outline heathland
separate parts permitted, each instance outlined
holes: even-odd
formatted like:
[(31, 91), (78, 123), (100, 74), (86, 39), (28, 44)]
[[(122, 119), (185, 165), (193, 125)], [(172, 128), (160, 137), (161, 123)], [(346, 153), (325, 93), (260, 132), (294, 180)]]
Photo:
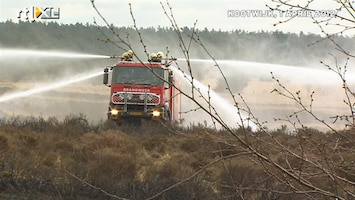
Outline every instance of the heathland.
[[(95, 82), (85, 82), (85, 87), (74, 88), (49, 92), (31, 99), (27, 97), (8, 102), (0, 111), (0, 199), (218, 199), (354, 199), (355, 178), (354, 131), (349, 129), (342, 131), (333, 130), (321, 131), (305, 126), (293, 127), (291, 123), (272, 130), (261, 127), (258, 131), (246, 127), (216, 130), (201, 123), (183, 127), (179, 126), (168, 126), (158, 123), (144, 123), (139, 126), (126, 125), (118, 126), (105, 120), (92, 122), (89, 117), (77, 113), (89, 109), (92, 115), (107, 112), (107, 91), (101, 91), (101, 77)], [(198, 31), (200, 38), (210, 50), (211, 54), (218, 59), (229, 59), (281, 64), (298, 65), (317, 63), (331, 53), (336, 54), (331, 42), (317, 35), (299, 32), (299, 34), (278, 32), (246, 32), (240, 29), (229, 32), (205, 29)], [(0, 24), (0, 48), (9, 48), (66, 51), (105, 55), (119, 55), (124, 51), (107, 41), (106, 35), (119, 46), (124, 47), (110, 33), (109, 29), (81, 23), (67, 25), (54, 23), (4, 22)], [(27, 61), (20, 58), (11, 61), (7, 59), (0, 64), (1, 94), (17, 89), (31, 87), (40, 77), (42, 81), (54, 80), (58, 76), (74, 75), (89, 68), (98, 68), (92, 65), (92, 60), (69, 61), (51, 60)], [(169, 49), (170, 54), (182, 58), (174, 32), (171, 28), (159, 27), (139, 29), (149, 52), (154, 52)], [(129, 35), (132, 46), (136, 49), (142, 49), (136, 30), (129, 27), (114, 28), (123, 35)], [(336, 36), (335, 40), (346, 49), (351, 50), (354, 46), (354, 38)], [(197, 45), (191, 49), (191, 58), (208, 58)], [(186, 27), (181, 30), (186, 38), (192, 30)], [(136, 52), (138, 56), (146, 56), (142, 50)], [(63, 103), (71, 105), (64, 108)], [(49, 113), (49, 117), (44, 112)]]

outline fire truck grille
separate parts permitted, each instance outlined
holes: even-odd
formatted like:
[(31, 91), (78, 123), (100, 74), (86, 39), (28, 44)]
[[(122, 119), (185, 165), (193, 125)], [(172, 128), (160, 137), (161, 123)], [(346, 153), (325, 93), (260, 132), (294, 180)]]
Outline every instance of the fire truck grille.
[(158, 105), (160, 102), (160, 96), (153, 93), (149, 93), (129, 92), (115, 92), (112, 96), (112, 103), (117, 104), (125, 104), (144, 105), (146, 102), (146, 105)]

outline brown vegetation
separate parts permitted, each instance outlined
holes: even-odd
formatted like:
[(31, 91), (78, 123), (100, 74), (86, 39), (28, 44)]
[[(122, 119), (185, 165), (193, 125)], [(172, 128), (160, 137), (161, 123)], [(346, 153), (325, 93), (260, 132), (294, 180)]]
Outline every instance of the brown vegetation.
[[(349, 114), (340, 114), (334, 117), (335, 121), (344, 120), (348, 129), (340, 132), (313, 112), (314, 91), (305, 99), (299, 90), (295, 92), (272, 74), (272, 78), (278, 86), (272, 92), (294, 102), (300, 108), (283, 119), (274, 119), (291, 125), (292, 132), (285, 125), (276, 130), (269, 130), (254, 114), (241, 94), (235, 95), (231, 89), (224, 73), (200, 39), (197, 30), (193, 29), (187, 40), (176, 22), (172, 12), (172, 8), (168, 2), (165, 7), (162, 3), (162, 8), (177, 35), (181, 50), (186, 59), (188, 71), (191, 77), (191, 93), (179, 91), (209, 115), (214, 123), (223, 127), (220, 131), (207, 128), (202, 124), (187, 128), (166, 127), (158, 124), (143, 123), (140, 127), (128, 126), (118, 127), (114, 124), (103, 122), (97, 125), (90, 124), (84, 116), (68, 116), (62, 121), (52, 118), (47, 119), (31, 117), (23, 119), (15, 117), (1, 122), (0, 129), (0, 197), (7, 199), (169, 199), (355, 199), (354, 130), (355, 119), (354, 104), (354, 94), (345, 77), (348, 62), (342, 65), (336, 62), (335, 67), (322, 63), (340, 77), (346, 98), (343, 103), (349, 107)], [(257, 126), (258, 132), (241, 123), (239, 129), (234, 129), (225, 123), (211, 104), (210, 97), (203, 96), (195, 86), (190, 59), (190, 45), (194, 41), (214, 62), (222, 77), (239, 116), (243, 122), (241, 112), (246, 112), (249, 120)], [(302, 121), (301, 113), (307, 114), (330, 131), (325, 133), (305, 126)], [(132, 49), (127, 34), (127, 40), (112, 27), (98, 11), (93, 1), (94, 8), (112, 32), (126, 48)], [(281, 1), (271, 10), (284, 11), (283, 5), (289, 10), (297, 9), (310, 10), (311, 0), (305, 6), (295, 5)], [(345, 50), (334, 39), (334, 35), (326, 34), (326, 39), (331, 41), (349, 61), (354, 55)], [(141, 36), (130, 6), (130, 13), (144, 51), (148, 55), (147, 46)], [(347, 10), (351, 15), (349, 22), (353, 23), (353, 4), (340, 1), (341, 7)], [(331, 19), (320, 21), (314, 20), (324, 34), (323, 24), (333, 20)], [(208, 106), (204, 107), (196, 98), (201, 97)], [(354, 27), (344, 26), (342, 33)], [(348, 19), (337, 14), (336, 19)], [(291, 18), (279, 23), (287, 23)], [(138, 57), (139, 63), (143, 60)]]
[[(111, 198), (144, 199), (152, 197), (172, 185), (177, 185), (159, 196), (158, 199), (291, 199), (307, 198), (304, 194), (297, 194), (290, 184), (282, 184), (273, 173), (281, 173), (260, 164), (257, 157), (247, 153), (233, 138), (222, 131), (216, 131), (205, 128), (201, 125), (182, 129), (168, 129), (161, 126), (145, 124), (140, 127), (126, 126), (121, 127), (105, 122), (95, 125), (89, 124), (85, 117), (80, 116), (68, 116), (64, 121), (59, 121), (54, 118), (44, 119), (40, 117), (21, 118), (17, 117), (1, 121), (0, 132), (0, 198), (11, 199), (107, 199)], [(298, 170), (303, 173), (314, 173), (311, 182), (326, 190), (339, 187), (322, 174), (317, 175), (318, 168), (290, 154), (280, 151), (272, 144), (276, 140), (289, 148), (290, 152), (302, 152), (315, 162), (324, 162), (323, 155), (330, 159), (328, 165), (332, 165), (333, 173), (338, 174), (350, 181), (355, 181), (355, 168), (353, 164), (355, 160), (350, 151), (354, 145), (346, 143), (334, 135), (321, 133), (315, 130), (301, 130), (295, 135), (286, 134), (285, 129), (273, 130), (273, 138), (254, 132), (247, 140), (261, 152), (265, 151), (278, 164), (289, 170)], [(312, 196), (317, 199), (327, 199), (318, 193)], [(294, 187), (305, 187), (295, 182)], [(236, 134), (241, 135), (241, 130), (234, 130)], [(348, 132), (349, 137), (355, 134)]]

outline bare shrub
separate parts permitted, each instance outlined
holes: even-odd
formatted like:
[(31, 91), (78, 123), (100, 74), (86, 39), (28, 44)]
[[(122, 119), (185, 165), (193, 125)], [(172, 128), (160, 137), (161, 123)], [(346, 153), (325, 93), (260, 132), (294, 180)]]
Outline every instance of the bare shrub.
[[(307, 101), (301, 98), (300, 91), (291, 91), (277, 77), (271, 76), (278, 85), (273, 92), (293, 101), (300, 109), (283, 119), (294, 130), (288, 131), (285, 126), (271, 132), (258, 119), (240, 94), (235, 95), (231, 89), (223, 71), (198, 36), (198, 31), (194, 28), (190, 31), (183, 31), (177, 24), (173, 15), (171, 6), (167, 2), (167, 8), (162, 4), (164, 12), (175, 30), (181, 50), (186, 59), (191, 86), (191, 91), (181, 93), (209, 115), (214, 124), (218, 124), (224, 130), (220, 132), (209, 129), (203, 124), (188, 129), (188, 133), (164, 135), (162, 131), (155, 135), (154, 126), (137, 129), (130, 127), (111, 129), (111, 125), (103, 125), (104, 132), (92, 127), (83, 116), (76, 117), (70, 116), (54, 127), (56, 134), (46, 134), (46, 129), (40, 129), (37, 125), (46, 122), (41, 120), (33, 124), (16, 119), (1, 128), (9, 133), (7, 142), (9, 147), (1, 156), (2, 174), (2, 185), (14, 185), (26, 190), (35, 189), (54, 196), (58, 194), (65, 198), (85, 197), (89, 198), (142, 199), (264, 199), (354, 199), (354, 142), (353, 136), (354, 114), (354, 95), (345, 78), (347, 63), (343, 66), (328, 67), (341, 78), (345, 96), (345, 103), (349, 108), (349, 114), (336, 116), (335, 120), (344, 120), (350, 128), (347, 132), (337, 130), (313, 113), (314, 92)], [(209, 96), (203, 96), (195, 86), (193, 69), (190, 60), (191, 43), (197, 44), (213, 61), (220, 74), (240, 119), (239, 128), (232, 128), (222, 119), (211, 104)], [(329, 132), (325, 133), (303, 126), (299, 113), (305, 113), (327, 128)], [(276, 0), (277, 4), (274, 9), (285, 12), (283, 5), (288, 9), (310, 10), (308, 6), (314, 1), (308, 1), (304, 6)], [(115, 31), (114, 27), (98, 12), (112, 32), (126, 48), (130, 48), (129, 37), (125, 38)], [(346, 20), (353, 24), (353, 4), (347, 1), (338, 1), (339, 5), (352, 15)], [(337, 44), (332, 35), (324, 34), (346, 57), (353, 58), (354, 56)], [(148, 54), (143, 38), (138, 29), (131, 9), (131, 17), (145, 53)], [(253, 122), (259, 130), (254, 131), (242, 122)], [(201, 95), (207, 106), (196, 100)], [(324, 32), (322, 25), (330, 21), (316, 22)], [(345, 26), (344, 31), (353, 30), (353, 26)], [(49, 140), (54, 140), (53, 146), (46, 144)], [(247, 113), (248, 119), (243, 118), (242, 113)], [(135, 132), (128, 136), (124, 131)], [(68, 139), (58, 140), (58, 135)], [(141, 137), (147, 132), (150, 137)], [(46, 187), (41, 186), (44, 181)]]

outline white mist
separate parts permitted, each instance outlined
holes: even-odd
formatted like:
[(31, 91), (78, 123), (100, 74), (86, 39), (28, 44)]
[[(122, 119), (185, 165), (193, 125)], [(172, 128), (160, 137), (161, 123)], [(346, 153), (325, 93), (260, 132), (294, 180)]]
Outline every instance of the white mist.
[[(240, 119), (242, 117), (244, 125), (249, 126), (255, 130), (256, 126), (250, 122), (250, 124), (243, 120), (247, 119), (242, 113), (239, 117), (238, 112), (236, 107), (214, 91), (214, 90), (210, 89), (205, 85), (194, 78), (193, 82), (195, 89), (195, 99), (204, 106), (208, 111), (208, 103), (200, 97), (199, 90), (206, 100), (208, 97), (208, 92), (209, 90), (210, 102), (211, 106), (215, 107), (215, 111), (211, 111), (211, 114), (216, 116), (215, 112), (216, 112), (224, 123), (228, 126), (232, 128), (238, 128), (242, 123)], [(191, 76), (187, 75), (175, 67), (170, 67), (174, 72), (174, 74), (178, 76), (179, 80), (183, 81), (184, 84), (181, 89), (187, 94), (191, 94)], [(193, 122), (198, 122), (202, 123), (204, 119), (204, 121), (211, 121), (211, 118), (206, 117), (201, 115), (207, 115), (206, 113), (196, 112), (188, 113), (195, 116), (190, 119), (192, 123)], [(187, 99), (187, 101), (182, 102), (182, 109), (188, 108), (189, 103)], [(184, 115), (181, 116), (184, 118)], [(184, 87), (186, 91), (184, 91)]]
[(0, 103), (6, 102), (12, 100), (20, 98), (37, 94), (45, 92), (64, 87), (69, 85), (96, 77), (103, 74), (103, 71), (97, 72), (99, 71), (94, 71), (96, 72), (87, 73), (64, 79), (64, 80), (52, 83), (46, 84), (42, 86), (19, 92), (16, 92), (0, 96)]
[(26, 58), (24, 59), (33, 58), (73, 58), (82, 59), (103, 58), (110, 58), (110, 56), (102, 55), (85, 54), (72, 52), (55, 51), (49, 50), (46, 51), (42, 50), (21, 49), (10, 49), (4, 48), (6, 49), (0, 49), (0, 59), (19, 59)]

